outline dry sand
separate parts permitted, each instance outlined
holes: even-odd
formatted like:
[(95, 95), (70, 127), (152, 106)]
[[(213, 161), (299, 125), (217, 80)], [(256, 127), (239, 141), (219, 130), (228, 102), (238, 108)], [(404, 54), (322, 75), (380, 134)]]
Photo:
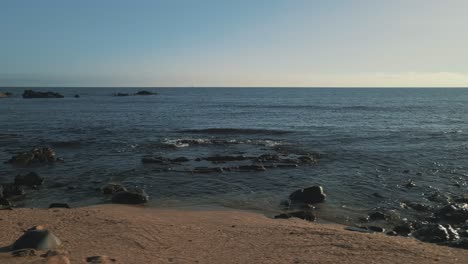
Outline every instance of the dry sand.
[[(98, 255), (106, 255), (117, 259), (117, 263), (133, 264), (140, 263), (402, 263), (468, 263), (468, 250), (451, 248), (419, 242), (414, 239), (399, 237), (389, 237), (382, 234), (365, 234), (342, 230), (344, 226), (312, 223), (297, 219), (281, 220), (270, 219), (260, 214), (238, 211), (195, 211), (165, 210), (115, 205), (102, 205), (73, 209), (20, 209), (0, 211), (0, 247), (8, 246), (20, 236), (23, 230), (36, 225), (44, 225), (63, 241), (61, 248), (70, 251), (70, 259), (72, 263), (85, 263), (84, 259), (89, 256)], [(6, 253), (0, 253), (0, 263), (44, 263), (41, 257), (12, 257)]]

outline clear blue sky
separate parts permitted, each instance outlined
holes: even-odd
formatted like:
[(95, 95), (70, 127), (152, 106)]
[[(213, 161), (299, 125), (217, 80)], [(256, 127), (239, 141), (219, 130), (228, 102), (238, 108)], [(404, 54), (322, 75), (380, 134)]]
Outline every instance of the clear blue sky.
[(468, 86), (468, 1), (464, 0), (329, 0), (248, 0), (132, 0), (0, 0), (0, 86)]

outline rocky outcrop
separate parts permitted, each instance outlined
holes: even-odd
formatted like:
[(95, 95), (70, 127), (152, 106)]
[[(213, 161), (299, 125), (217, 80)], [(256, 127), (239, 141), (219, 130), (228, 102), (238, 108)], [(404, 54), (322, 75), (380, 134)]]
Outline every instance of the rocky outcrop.
[(146, 91), (142, 90), (144, 91), (140, 91), (134, 94), (137, 95), (144, 95), (142, 96), (147, 95), (157, 95), (157, 93), (148, 91)]
[(22, 97), (26, 99), (35, 98), (64, 98), (64, 96), (58, 93), (47, 91), (49, 92), (39, 92), (31, 90), (25, 90), (22, 95)]
[(298, 190), (297, 190), (290, 195), (289, 198), (291, 201), (302, 202), (307, 204), (311, 204), (324, 202), (326, 198), (326, 194), (323, 191), (323, 187), (321, 186), (314, 186), (306, 188)]
[(101, 188), (102, 193), (108, 195), (109, 195), (124, 191), (128, 191), (127, 190), (123, 185), (115, 183), (109, 183), (107, 184)]
[(447, 222), (453, 224), (465, 223), (468, 219), (468, 204), (466, 203), (461, 203), (457, 204), (449, 204), (437, 210), (434, 215)]
[(440, 224), (428, 224), (418, 229), (412, 233), (412, 236), (422, 241), (427, 242), (434, 243), (438, 243), (450, 241), (454, 241), (459, 239), (457, 232), (449, 225), (444, 226)]
[(40, 177), (37, 173), (33, 172), (30, 172), (30, 173), (23, 175), (16, 175), (14, 183), (17, 185), (21, 185), (25, 186), (32, 187), (38, 186), (42, 184), (44, 180), (44, 178)]
[(149, 201), (149, 197), (143, 189), (133, 189), (131, 190), (118, 192), (113, 195), (112, 200), (113, 203), (122, 204), (143, 204), (148, 202)]
[(19, 165), (28, 165), (35, 164), (50, 163), (60, 160), (56, 158), (55, 152), (52, 148), (48, 147), (38, 147), (26, 152), (21, 152), (14, 156), (9, 160), (6, 162), (9, 163)]

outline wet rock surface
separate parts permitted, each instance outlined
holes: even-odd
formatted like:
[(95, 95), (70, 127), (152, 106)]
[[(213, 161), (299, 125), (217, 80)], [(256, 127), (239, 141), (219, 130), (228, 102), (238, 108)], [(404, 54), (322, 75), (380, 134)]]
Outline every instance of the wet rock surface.
[(314, 186), (306, 188), (298, 190), (297, 190), (290, 195), (289, 199), (294, 202), (300, 202), (308, 204), (320, 203), (325, 201), (326, 196), (324, 192), (323, 191), (323, 187), (321, 186)]
[(128, 191), (127, 190), (123, 185), (116, 183), (109, 183), (105, 185), (101, 188), (102, 193), (108, 195), (109, 195), (124, 191)]
[(27, 99), (34, 98), (64, 98), (64, 96), (58, 93), (52, 92), (41, 92), (30, 90), (25, 90), (22, 95), (22, 97)]
[(60, 160), (56, 156), (54, 149), (47, 147), (37, 147), (28, 151), (19, 153), (6, 162), (7, 163), (18, 165), (24, 165), (41, 164), (52, 163)]
[(112, 197), (112, 203), (123, 204), (144, 204), (148, 202), (149, 201), (149, 197), (143, 189), (142, 189), (134, 188), (136, 189), (131, 189), (127, 191), (122, 191), (115, 193)]

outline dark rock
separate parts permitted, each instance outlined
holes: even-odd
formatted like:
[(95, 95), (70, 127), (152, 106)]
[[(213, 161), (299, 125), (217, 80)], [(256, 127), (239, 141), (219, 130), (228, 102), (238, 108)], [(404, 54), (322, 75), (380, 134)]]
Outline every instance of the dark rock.
[(29, 249), (44, 250), (51, 249), (57, 247), (61, 244), (61, 241), (53, 234), (50, 231), (41, 229), (43, 230), (29, 230), (24, 233), (18, 240), (16, 240), (12, 246), (12, 250)]
[(80, 95), (76, 94), (75, 96), (74, 94), (74, 98), (80, 98)]
[(215, 162), (221, 163), (219, 162), (237, 161), (241, 161), (249, 159), (250, 158), (241, 155), (239, 156), (217, 156), (207, 157), (203, 159), (208, 161)]
[(36, 250), (32, 249), (21, 249), (19, 250), (14, 251), (10, 254), (15, 257), (23, 257), (32, 256), (36, 256)]
[(376, 192), (371, 195), (377, 198), (386, 198), (380, 194)]
[(121, 184), (113, 183), (109, 183), (107, 184), (101, 188), (102, 193), (107, 195), (114, 194), (118, 192), (125, 191), (127, 191), (127, 189), (123, 186)]
[(365, 227), (347, 226), (349, 227), (345, 227), (344, 229), (349, 231), (365, 233), (371, 233), (373, 232), (369, 230)]
[(311, 210), (307, 210), (303, 211), (298, 211), (294, 212), (286, 213), (281, 214), (274, 217), (276, 219), (286, 219), (294, 217), (313, 222), (314, 221), (316, 220), (316, 217)]
[(373, 212), (368, 215), (370, 221), (372, 221), (385, 220), (387, 217), (387, 215), (381, 212)]
[(167, 158), (159, 156), (146, 156), (142, 158), (142, 163), (146, 163), (161, 164), (167, 165), (171, 163), (171, 160)]
[(116, 262), (116, 259), (108, 257), (109, 256), (90, 256), (92, 257), (87, 257), (86, 260), (87, 263), (100, 264), (107, 264), (111, 263)]
[(54, 208), (65, 208), (70, 209), (70, 206), (68, 204), (64, 203), (53, 203), (49, 205), (49, 209)]
[(277, 164), (276, 167), (279, 168), (294, 168), (298, 167), (298, 164)]
[(446, 203), (451, 199), (446, 195), (445, 194), (438, 192), (440, 191), (436, 191), (428, 196), (427, 199), (430, 201), (440, 203)]
[(468, 204), (466, 203), (462, 203), (458, 204), (450, 204), (443, 207), (436, 211), (434, 215), (441, 218), (441, 219), (453, 224), (464, 223), (468, 220)]
[(468, 238), (468, 229), (460, 229), (457, 231), (460, 237)]
[(149, 201), (149, 197), (143, 189), (135, 189), (131, 190), (118, 192), (113, 195), (112, 200), (113, 203), (124, 204), (143, 204), (148, 202)]
[(172, 159), (171, 162), (177, 162), (175, 163), (180, 162), (186, 162), (190, 161), (188, 158), (184, 157), (177, 157), (179, 158)]
[(52, 148), (48, 147), (42, 147), (38, 148), (34, 148), (30, 151), (24, 152), (19, 153), (11, 158), (7, 163), (10, 163), (20, 165), (27, 165), (34, 164), (49, 163), (57, 161), (59, 161), (60, 160), (56, 158), (55, 152)]
[(302, 163), (315, 163), (317, 162), (316, 158), (315, 158), (311, 156), (307, 156), (306, 155), (298, 157), (298, 160)]
[(0, 210), (12, 209), (12, 205), (6, 198), (0, 197)]
[(423, 212), (431, 210), (431, 207), (427, 205), (413, 202), (407, 201), (405, 201), (400, 204), (402, 208), (408, 209), (409, 208), (413, 209), (414, 210)]
[(26, 194), (22, 186), (11, 183), (9, 184), (3, 184), (2, 186), (3, 192), (3, 196), (4, 198), (8, 198), (14, 196), (18, 196)]
[(33, 172), (30, 172), (30, 173), (23, 175), (16, 175), (14, 183), (17, 185), (22, 185), (31, 187), (36, 186), (38, 186), (42, 184), (44, 180), (44, 178), (40, 177), (37, 173)]
[(222, 173), (223, 171), (223, 169), (219, 167), (195, 167), (192, 171), (192, 173)]
[(468, 249), (468, 238), (464, 238), (454, 241), (452, 241), (446, 244), (448, 246), (458, 248)]
[(129, 94), (127, 93), (114, 93), (114, 96), (129, 96)]
[(385, 229), (381, 227), (375, 226), (368, 226), (368, 228), (367, 226), (368, 230), (375, 232), (384, 233), (385, 231)]
[(388, 231), (386, 234), (386, 235), (391, 236), (397, 236), (398, 235), (397, 232), (393, 231)]
[(306, 188), (298, 190), (297, 190), (290, 195), (289, 198), (292, 201), (297, 201), (309, 204), (318, 203), (322, 202), (325, 200), (326, 196), (324, 192), (323, 191), (323, 187), (321, 186), (313, 186), (311, 187)]
[(464, 194), (454, 198), (454, 201), (458, 203), (468, 203), (468, 194)]
[(140, 91), (136, 93), (134, 94), (136, 95), (157, 95), (157, 93), (148, 91)]
[(450, 226), (449, 230), (445, 227), (439, 224), (428, 224), (418, 229), (412, 233), (412, 236), (424, 242), (437, 243), (452, 241), (458, 239), (458, 235), (452, 233), (452, 229)]
[(406, 188), (411, 188), (416, 186), (415, 182), (413, 180), (409, 180), (405, 185)]
[(402, 171), (404, 172), (402, 173), (409, 173), (411, 171), (407, 169), (406, 169)]
[(242, 166), (238, 166), (238, 170), (241, 171), (264, 171), (267, 169), (262, 165), (244, 165)]
[(394, 227), (393, 230), (394, 231), (399, 235), (402, 236), (407, 236), (414, 230), (413, 226), (409, 223), (405, 223)]
[(31, 90), (25, 90), (22, 95), (22, 97), (26, 99), (33, 98), (64, 98), (64, 96), (58, 93), (52, 92), (39, 92)]

